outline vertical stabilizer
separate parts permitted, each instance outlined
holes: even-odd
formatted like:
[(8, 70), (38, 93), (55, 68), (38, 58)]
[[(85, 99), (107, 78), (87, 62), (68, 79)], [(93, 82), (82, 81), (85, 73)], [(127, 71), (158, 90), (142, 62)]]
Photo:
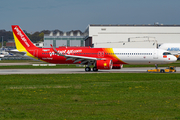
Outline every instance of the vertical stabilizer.
[(27, 49), (31, 48), (32, 49), (37, 47), (30, 41), (30, 40), (27, 36), (18, 25), (12, 25), (12, 29), (15, 42), (17, 50), (21, 51), (19, 52), (23, 51), (27, 51)]

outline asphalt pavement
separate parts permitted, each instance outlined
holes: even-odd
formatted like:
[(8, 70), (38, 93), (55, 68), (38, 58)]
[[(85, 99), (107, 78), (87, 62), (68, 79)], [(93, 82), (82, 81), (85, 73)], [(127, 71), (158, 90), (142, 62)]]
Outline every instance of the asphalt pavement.
[[(85, 69), (81, 68), (77, 68), (63, 69), (0, 69), (0, 73), (1, 75), (6, 74), (76, 74), (76, 73), (80, 74), (84, 74), (99, 73), (147, 73), (147, 70), (150, 69), (154, 69), (154, 67), (137, 67), (139, 68), (135, 67), (137, 68), (124, 68), (120, 69), (104, 70), (100, 70), (96, 72), (91, 71), (89, 72), (85, 72)], [(175, 73), (180, 73), (180, 67), (178, 67), (176, 68), (177, 72)], [(158, 67), (161, 68), (163, 67)]]

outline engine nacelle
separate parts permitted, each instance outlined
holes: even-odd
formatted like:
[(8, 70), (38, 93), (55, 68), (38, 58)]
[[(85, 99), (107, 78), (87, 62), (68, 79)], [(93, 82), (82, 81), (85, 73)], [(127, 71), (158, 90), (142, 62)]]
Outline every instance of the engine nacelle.
[(112, 70), (113, 69), (122, 69), (123, 68), (123, 64), (113, 64)]
[(97, 69), (108, 69), (106, 70), (112, 69), (113, 63), (111, 59), (108, 59), (104, 60), (98, 60), (96, 61), (96, 65)]

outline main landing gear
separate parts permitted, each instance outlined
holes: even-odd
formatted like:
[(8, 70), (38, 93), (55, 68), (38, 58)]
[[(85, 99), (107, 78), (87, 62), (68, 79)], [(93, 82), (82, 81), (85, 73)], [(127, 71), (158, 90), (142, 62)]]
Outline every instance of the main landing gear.
[[(85, 70), (86, 72), (90, 72), (91, 70), (91, 68), (90, 67), (86, 67)], [(99, 70), (95, 67), (94, 66), (92, 70), (94, 71), (98, 71)]]
[(90, 67), (86, 67), (85, 70), (87, 72), (91, 71), (91, 68)]
[(97, 67), (93, 67), (93, 71), (98, 71)]

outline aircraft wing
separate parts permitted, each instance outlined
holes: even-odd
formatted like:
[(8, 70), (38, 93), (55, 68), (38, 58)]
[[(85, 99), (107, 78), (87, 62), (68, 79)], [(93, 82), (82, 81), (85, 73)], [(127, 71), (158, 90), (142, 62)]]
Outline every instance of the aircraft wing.
[(99, 58), (89, 57), (80, 56), (72, 55), (63, 54), (59, 53), (51, 44), (51, 46), (55, 53), (56, 54), (60, 56), (64, 56), (66, 59), (66, 61), (70, 60), (74, 60), (74, 63), (82, 61), (81, 62), (81, 64), (92, 63), (93, 63), (97, 60), (101, 60)]
[(27, 53), (25, 52), (20, 52), (17, 50), (12, 50), (8, 51), (5, 52), (7, 52), (14, 55), (18, 56), (22, 56), (21, 57), (25, 55)]
[(68, 55), (63, 56), (66, 58), (66, 62), (68, 60), (74, 60), (74, 63), (82, 61), (81, 62), (81, 64), (90, 63), (95, 63), (96, 60), (99, 60), (97, 58), (89, 57), (80, 56)]

